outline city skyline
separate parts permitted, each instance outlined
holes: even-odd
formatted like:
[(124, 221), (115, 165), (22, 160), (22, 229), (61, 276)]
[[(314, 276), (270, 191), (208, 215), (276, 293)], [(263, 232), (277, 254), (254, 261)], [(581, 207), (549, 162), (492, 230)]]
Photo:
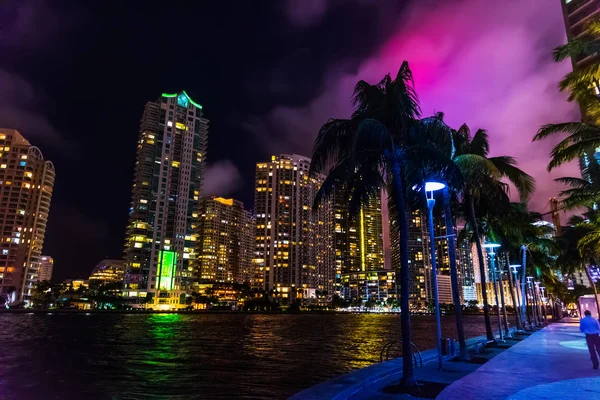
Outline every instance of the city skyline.
[[(348, 92), (358, 79), (373, 80), (396, 69), (403, 58), (411, 62), (425, 115), (441, 110), (454, 128), (463, 122), (489, 129), (494, 150), (502, 154), (509, 143), (524, 170), (538, 178), (538, 192), (531, 204), (533, 209), (546, 211), (547, 198), (558, 192), (552, 177), (577, 174), (576, 164), (548, 176), (544, 162), (552, 143), (529, 144), (529, 139), (541, 123), (577, 118), (577, 108), (556, 91), (556, 83), (570, 68), (569, 63), (553, 64), (550, 50), (566, 40), (561, 8), (512, 1), (501, 6), (470, 1), (455, 7), (444, 5), (431, 11), (415, 2), (385, 7), (353, 1), (338, 5), (323, 0), (323, 6), (312, 9), (301, 2), (287, 1), (275, 5), (224, 4), (198, 5), (188, 12), (170, 5), (143, 17), (134, 17), (136, 8), (125, 5), (116, 13), (105, 4), (97, 3), (85, 9), (66, 1), (18, 1), (7, 6), (13, 17), (0, 41), (7, 54), (0, 62), (0, 87), (5, 94), (1, 103), (0, 125), (21, 129), (62, 172), (55, 191), (44, 252), (55, 257), (57, 279), (82, 276), (101, 258), (121, 258), (134, 163), (139, 117), (145, 103), (163, 91), (174, 92), (183, 88), (205, 107), (212, 124), (204, 195), (229, 196), (240, 200), (252, 210), (254, 164), (275, 154), (294, 153), (309, 156), (316, 129), (330, 117), (347, 117), (350, 106)], [(164, 19), (177, 20), (188, 41), (157, 45), (144, 36), (145, 26), (163, 26)], [(477, 59), (473, 56), (495, 37), (505, 37), (511, 50)], [(459, 80), (473, 96), (456, 101), (452, 95)], [(298, 43), (291, 49), (263, 26), (269, 26)], [(455, 18), (463, 23), (439, 33), (442, 18)], [(439, 37), (446, 46), (433, 57), (428, 49)], [(237, 28), (229, 33), (219, 27), (224, 15)], [(100, 70), (90, 51), (102, 53), (107, 61)], [(346, 24), (366, 17), (378, 22), (370, 26)], [(189, 56), (186, 63), (166, 61), (173, 56)], [(498, 102), (494, 93), (505, 92), (507, 101)], [(481, 108), (476, 104), (489, 104), (494, 112)], [(477, 40), (473, 39), (469, 29), (478, 30)], [(202, 15), (202, 25), (191, 16)], [(509, 12), (518, 6), (520, 13)]]

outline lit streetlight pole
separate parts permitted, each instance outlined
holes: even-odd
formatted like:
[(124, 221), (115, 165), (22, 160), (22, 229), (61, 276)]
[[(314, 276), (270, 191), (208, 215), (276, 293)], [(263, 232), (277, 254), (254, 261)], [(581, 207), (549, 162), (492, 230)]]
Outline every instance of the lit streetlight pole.
[(445, 184), (437, 182), (425, 182), (425, 188), (427, 199), (428, 213), (429, 233), (431, 253), (431, 264), (432, 286), (434, 300), (437, 335), (438, 368), (442, 370), (442, 343), (441, 320), (439, 304), (439, 300), (437, 278), (436, 251), (435, 244), (434, 226), (433, 219), (433, 210), (435, 203), (433, 192), (444, 188)]
[(547, 324), (547, 317), (546, 302), (547, 300), (545, 294), (545, 290), (546, 288), (542, 286), (539, 287), (539, 288), (541, 292), (541, 296), (542, 310), (544, 322), (545, 323)]
[(505, 331), (505, 335), (507, 338), (511, 338), (510, 330), (509, 329), (507, 312), (506, 308), (504, 292), (503, 277), (502, 277), (504, 272), (501, 266), (499, 268), (499, 285), (500, 297), (503, 314), (504, 325)]
[(514, 276), (514, 290), (516, 294), (516, 298), (515, 311), (517, 315), (518, 328), (522, 330), (525, 325), (525, 317), (523, 314), (522, 309), (519, 311), (521, 303), (519, 292), (519, 287), (517, 278), (518, 270), (521, 266), (520, 264), (512, 264), (508, 267), (511, 269)]
[(492, 243), (487, 243), (483, 245), (484, 248), (489, 249), (488, 253), (490, 257), (491, 269), (492, 273), (493, 285), (495, 296), (496, 303), (497, 307), (497, 313), (498, 325), (499, 329), (500, 341), (504, 341), (504, 336), (502, 330), (502, 326), (500, 312), (500, 305), (498, 299), (498, 292), (496, 284), (496, 280), (495, 257), (495, 253), (494, 249), (500, 247), (500, 244)]
[(538, 314), (538, 320), (540, 324), (543, 324), (544, 322), (542, 319), (541, 301), (540, 297), (540, 293), (539, 289), (541, 282), (535, 280), (534, 285), (535, 283), (534, 292), (534, 301), (536, 302), (536, 306)]

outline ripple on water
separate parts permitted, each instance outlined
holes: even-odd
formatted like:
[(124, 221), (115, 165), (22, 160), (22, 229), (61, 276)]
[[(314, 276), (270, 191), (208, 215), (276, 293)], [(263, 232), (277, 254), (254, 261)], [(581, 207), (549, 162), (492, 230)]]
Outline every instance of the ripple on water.
[[(242, 314), (69, 314), (2, 314), (0, 318), (0, 393), (18, 399), (108, 399), (113, 400), (146, 399), (176, 400), (201, 399), (283, 399), (298, 391), (338, 375), (378, 362), (380, 349), (387, 341), (400, 339), (399, 315), (353, 314), (246, 315)], [(413, 340), (422, 351), (435, 346), (433, 317), (416, 315), (412, 320)], [(465, 316), (465, 330), (468, 337), (484, 334), (483, 317)], [(453, 317), (444, 317), (442, 323), (444, 337), (456, 337)]]

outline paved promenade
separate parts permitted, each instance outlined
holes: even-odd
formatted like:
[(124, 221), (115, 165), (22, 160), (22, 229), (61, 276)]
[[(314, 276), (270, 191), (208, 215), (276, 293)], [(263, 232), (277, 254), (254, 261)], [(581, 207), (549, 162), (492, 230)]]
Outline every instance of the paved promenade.
[(600, 372), (593, 369), (583, 335), (579, 331), (578, 323), (555, 323), (534, 334), (498, 355), (470, 374), (454, 382), (438, 395), (437, 400), (474, 399), (482, 400), (503, 399), (514, 400), (537, 399), (600, 399)]

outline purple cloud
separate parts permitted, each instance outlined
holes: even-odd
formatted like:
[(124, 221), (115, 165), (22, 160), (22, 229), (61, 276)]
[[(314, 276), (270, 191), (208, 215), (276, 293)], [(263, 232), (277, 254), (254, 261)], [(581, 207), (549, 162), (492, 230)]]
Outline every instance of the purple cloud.
[(239, 171), (232, 161), (228, 160), (221, 160), (207, 166), (204, 172), (204, 181), (201, 194), (204, 196), (226, 196), (230, 195), (240, 188), (242, 181), (241, 175)]
[(570, 68), (569, 62), (557, 64), (551, 60), (551, 50), (566, 40), (560, 4), (511, 0), (500, 3), (466, 0), (459, 2), (437, 2), (434, 8), (431, 2), (419, 2), (398, 18), (397, 31), (358, 66), (355, 73), (344, 73), (339, 66), (331, 65), (326, 72), (319, 95), (301, 107), (277, 106), (269, 114), (250, 119), (245, 125), (271, 153), (292, 152), (310, 155), (314, 138), (320, 126), (330, 118), (348, 117), (352, 110), (350, 102), (353, 86), (360, 78), (375, 83), (387, 73), (395, 73), (403, 60), (408, 60), (415, 75), (415, 84), (420, 97), (424, 115), (430, 115), (437, 111), (444, 111), (448, 124), (457, 127), (466, 122), (472, 129), (484, 128), (490, 133), (492, 155), (511, 155), (517, 158), (521, 167), (537, 179), (537, 190), (529, 205), (536, 211), (548, 211), (548, 198), (556, 195), (563, 188), (552, 180), (560, 176), (578, 176), (576, 163), (568, 164), (549, 174), (546, 170), (550, 150), (557, 140), (532, 143), (531, 139), (541, 124), (580, 119), (576, 106), (567, 102), (565, 95), (558, 92), (557, 83)]

